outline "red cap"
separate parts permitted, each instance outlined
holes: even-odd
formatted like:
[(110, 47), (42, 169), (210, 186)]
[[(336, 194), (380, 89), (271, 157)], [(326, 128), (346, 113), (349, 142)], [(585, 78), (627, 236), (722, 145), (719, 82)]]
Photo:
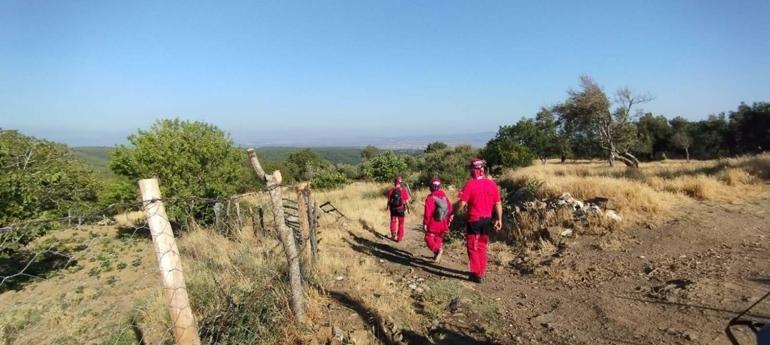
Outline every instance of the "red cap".
[(401, 176), (397, 176), (394, 180), (394, 184), (398, 185), (399, 183), (400, 185), (403, 181), (403, 180)]
[(482, 160), (478, 158), (475, 158), (471, 160), (471, 164), (470, 164), (473, 169), (483, 169), (485, 165), (485, 162)]
[(441, 185), (441, 180), (438, 178), (433, 178), (431, 181), (431, 185), (436, 186), (437, 186), (437, 187)]

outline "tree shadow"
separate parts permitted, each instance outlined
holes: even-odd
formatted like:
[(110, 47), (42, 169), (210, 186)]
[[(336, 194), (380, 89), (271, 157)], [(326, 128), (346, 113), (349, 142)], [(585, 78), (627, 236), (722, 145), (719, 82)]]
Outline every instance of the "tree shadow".
[(380, 239), (388, 240), (392, 240), (387, 236), (380, 233), (370, 224), (365, 220), (363, 219), (359, 219), (359, 223), (361, 224), (362, 228), (375, 236)]
[[(708, 306), (699, 305), (695, 304), (689, 304), (685, 303), (651, 299), (646, 299), (640, 298), (615, 295), (614, 297), (627, 300), (669, 306), (680, 308), (683, 307), (696, 309), (701, 310), (706, 310), (714, 312), (735, 315), (739, 315), (742, 311), (731, 310)], [(747, 313), (746, 315), (748, 316), (770, 320), (770, 315), (757, 314)]]
[(418, 268), (435, 275), (445, 277), (465, 280), (468, 276), (468, 272), (435, 265), (432, 261), (417, 257), (406, 251), (391, 246), (386, 244), (377, 242), (361, 237), (349, 232), (352, 237), (354, 242), (346, 239), (351, 248), (357, 252), (377, 257), (381, 259), (385, 260), (405, 266)]
[(146, 224), (138, 226), (121, 226), (117, 227), (116, 239), (134, 239), (138, 238), (147, 239), (152, 239), (151, 233), (149, 228)]
[[(431, 331), (429, 335), (423, 335), (411, 330), (390, 330), (382, 316), (376, 311), (364, 305), (364, 303), (357, 299), (352, 297), (346, 293), (339, 291), (327, 290), (328, 295), (345, 306), (355, 311), (372, 329), (376, 338), (384, 345), (417, 344), (435, 344), (458, 345), (462, 344), (479, 345), (498, 345), (498, 343), (478, 339), (444, 327), (440, 327)], [(402, 339), (397, 339), (400, 333)]]
[(11, 290), (19, 291), (27, 285), (37, 279), (43, 279), (60, 270), (77, 263), (77, 261), (72, 259), (70, 253), (51, 250), (41, 251), (36, 253), (27, 251), (18, 252), (9, 257), (0, 257), (0, 293)]

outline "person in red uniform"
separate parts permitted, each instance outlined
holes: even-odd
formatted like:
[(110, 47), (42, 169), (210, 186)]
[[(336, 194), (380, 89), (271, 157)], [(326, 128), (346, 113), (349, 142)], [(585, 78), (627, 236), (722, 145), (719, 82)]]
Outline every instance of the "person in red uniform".
[(392, 239), (398, 242), (402, 242), (404, 235), (404, 227), (406, 210), (409, 199), (409, 193), (402, 185), (403, 179), (399, 176), (394, 179), (394, 187), (387, 192), (388, 203), (386, 207), (386, 211), (390, 211), (390, 227)]
[(424, 211), (423, 228), (425, 232), (424, 239), (428, 248), (434, 253), (434, 262), (439, 262), (443, 253), (443, 243), (444, 235), (448, 232), (453, 216), (453, 209), (451, 200), (441, 188), (441, 181), (437, 177), (431, 180), (430, 188), (431, 192), (427, 197), (425, 201)]
[(502, 226), (502, 205), (499, 190), (495, 182), (486, 176), (484, 160), (472, 159), (470, 167), (471, 178), (467, 181), (459, 196), (458, 210), (467, 207), (468, 221), (466, 232), (466, 243), (469, 260), (470, 280), (481, 283), (486, 272), (487, 258), (487, 245), (491, 230), (499, 231)]

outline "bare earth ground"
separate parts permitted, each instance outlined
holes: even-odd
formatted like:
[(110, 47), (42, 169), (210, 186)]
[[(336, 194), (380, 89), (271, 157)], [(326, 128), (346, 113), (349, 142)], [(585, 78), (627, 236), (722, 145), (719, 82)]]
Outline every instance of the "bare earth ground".
[[(461, 240), (449, 244), (441, 264), (433, 264), (422, 238), (417, 216), (410, 216), (405, 242), (396, 243), (388, 239), (389, 229), (363, 225), (368, 231), (364, 237), (351, 233), (351, 245), (359, 252), (377, 257), (384, 272), (403, 284), (398, 288), (409, 289), (410, 282), (439, 288), (446, 282), (457, 283), (466, 292), (476, 293), (477, 298), (459, 298), (438, 313), (438, 319), (427, 327), (418, 325), (402, 330), (399, 339), (409, 343), (490, 344), (728, 344), (724, 329), (729, 320), (770, 289), (770, 253), (768, 243), (770, 235), (770, 198), (766, 196), (753, 201), (737, 204), (698, 202), (679, 207), (673, 220), (655, 227), (629, 228), (606, 236), (583, 236), (565, 239), (561, 246), (526, 254), (522, 251), (513, 251), (518, 258), (503, 265), (491, 263), (486, 281), (480, 285), (465, 281), (468, 260)], [(770, 307), (764, 305), (757, 309), (758, 316), (770, 317)], [(414, 292), (415, 308), (421, 308), (422, 292)], [(357, 310), (364, 320), (377, 317)], [(379, 337), (385, 343), (392, 341), (386, 337)]]

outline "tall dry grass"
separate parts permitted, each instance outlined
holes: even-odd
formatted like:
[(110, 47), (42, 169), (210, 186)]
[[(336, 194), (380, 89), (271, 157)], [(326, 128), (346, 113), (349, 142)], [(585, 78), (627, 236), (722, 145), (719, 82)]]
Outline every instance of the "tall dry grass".
[(526, 185), (527, 181), (536, 180), (544, 182), (538, 196), (545, 198), (553, 198), (567, 192), (580, 199), (589, 199), (600, 196), (609, 198), (614, 208), (619, 211), (626, 221), (632, 223), (642, 223), (653, 222), (668, 218), (677, 207), (698, 200), (711, 200), (732, 202), (746, 200), (764, 192), (764, 188), (758, 187), (764, 180), (770, 179), (770, 153), (756, 156), (706, 161), (695, 161), (669, 160), (658, 162), (642, 163), (639, 169), (620, 167), (611, 168), (601, 161), (586, 161), (569, 164), (554, 164), (538, 165), (506, 172), (501, 182), (511, 188), (517, 188)]

